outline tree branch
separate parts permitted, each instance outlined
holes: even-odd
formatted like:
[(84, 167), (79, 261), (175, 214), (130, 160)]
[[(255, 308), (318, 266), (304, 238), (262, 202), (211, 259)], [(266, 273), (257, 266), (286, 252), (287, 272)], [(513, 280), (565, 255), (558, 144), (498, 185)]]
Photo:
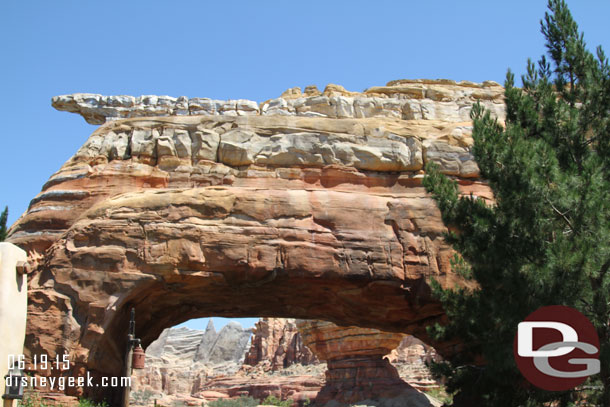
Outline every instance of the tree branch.
[(556, 208), (551, 201), (547, 198), (546, 199), (547, 203), (551, 206), (555, 213), (559, 215), (567, 224), (571, 230), (575, 233), (577, 233), (576, 232), (571, 222), (565, 215), (568, 212), (563, 213)]

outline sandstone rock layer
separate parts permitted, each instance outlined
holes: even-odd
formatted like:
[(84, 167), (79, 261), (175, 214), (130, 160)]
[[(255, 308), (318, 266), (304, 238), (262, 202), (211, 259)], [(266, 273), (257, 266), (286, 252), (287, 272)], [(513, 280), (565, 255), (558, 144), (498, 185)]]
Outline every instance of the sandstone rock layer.
[[(124, 99), (92, 95), (55, 98), (55, 107), (83, 114), (90, 122), (103, 123), (77, 153), (50, 179), (10, 231), (8, 240), (29, 251), (32, 263), (37, 260), (29, 294), (29, 323), (25, 346), (29, 355), (69, 352), (75, 376), (90, 370), (94, 375), (117, 376), (121, 369), (129, 308), (137, 310), (136, 333), (147, 346), (166, 328), (191, 318), (210, 316), (257, 316), (324, 319), (338, 323), (413, 334), (427, 341), (425, 326), (443, 318), (442, 308), (430, 295), (430, 278), (451, 286), (459, 280), (450, 271), (451, 250), (443, 243), (444, 226), (435, 205), (421, 186), (425, 162), (433, 161), (458, 180), (462, 192), (486, 199), (492, 198), (470, 154), (471, 124), (466, 120), (473, 103), (478, 99), (502, 118), (501, 86), (491, 83), (477, 84), (440, 81), (397, 81), (358, 94), (331, 85), (323, 92), (291, 90), (278, 99), (257, 105), (238, 101), (221, 106), (181, 99)], [(440, 352), (451, 352), (453, 344), (435, 344)]]
[(383, 356), (396, 349), (403, 339), (404, 335), (371, 329), (354, 327), (341, 327), (327, 321), (304, 320), (298, 324), (304, 343), (322, 360), (327, 361), (326, 379), (325, 384), (315, 398), (315, 405), (325, 406), (329, 403), (344, 405), (360, 404), (365, 400), (384, 400), (402, 398), (406, 404), (428, 406), (432, 405), (429, 399), (400, 378), (397, 369)]
[(146, 95), (138, 97), (125, 95), (115, 96), (81, 93), (53, 97), (52, 104), (56, 109), (81, 114), (90, 124), (103, 124), (107, 121), (127, 118), (184, 115), (212, 115), (229, 116), (276, 115), (339, 118), (356, 118), (385, 117), (406, 120), (418, 120), (468, 121), (471, 108), (475, 101), (479, 101), (483, 106), (499, 117), (504, 117), (503, 88), (495, 82), (488, 81), (481, 84), (465, 81), (457, 82), (449, 80), (398, 80), (389, 82), (386, 86), (372, 87), (361, 93), (348, 91), (337, 85), (328, 85), (323, 93), (313, 88), (306, 88), (304, 94), (299, 87), (289, 89), (278, 98), (260, 103), (248, 100), (214, 100), (207, 98), (195, 98)]
[(244, 360), (245, 365), (261, 367), (266, 370), (277, 370), (285, 368), (295, 364), (307, 365), (319, 363), (318, 359), (308, 347), (303, 344), (302, 337), (297, 328), (296, 321), (292, 319), (263, 318), (256, 323), (252, 338), (250, 348), (246, 354)]

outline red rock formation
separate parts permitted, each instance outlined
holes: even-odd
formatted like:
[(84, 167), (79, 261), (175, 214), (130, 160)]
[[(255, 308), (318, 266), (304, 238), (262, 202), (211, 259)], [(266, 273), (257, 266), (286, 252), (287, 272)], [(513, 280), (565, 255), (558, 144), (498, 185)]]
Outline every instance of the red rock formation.
[(233, 321), (226, 325), (217, 333), (211, 318), (205, 331), (189, 329), (185, 327), (166, 329), (157, 340), (152, 343), (146, 350), (146, 369), (134, 371), (134, 385), (133, 392), (142, 392), (146, 391), (158, 394), (189, 396), (200, 391), (203, 384), (212, 377), (235, 375), (242, 364), (251, 333), (250, 329), (243, 329), (239, 323)]
[(289, 367), (291, 365), (296, 364), (307, 365), (319, 362), (311, 350), (303, 344), (301, 336), (296, 326), (295, 320), (291, 319), (267, 318), (263, 318), (256, 323), (253, 335), (251, 339), (251, 346), (245, 357), (244, 364), (252, 366), (261, 365), (267, 370), (276, 370)]
[[(83, 146), (48, 182), (10, 232), (8, 241), (43, 255), (30, 281), (26, 354), (35, 355), (71, 354), (71, 376), (120, 376), (130, 307), (136, 308), (136, 333), (147, 346), (163, 329), (189, 319), (214, 315), (233, 317), (253, 315), (298, 318), (322, 318), (339, 323), (410, 333), (426, 340), (426, 325), (443, 320), (443, 309), (430, 294), (430, 278), (451, 286), (460, 280), (450, 270), (451, 251), (441, 238), (445, 229), (436, 206), (421, 185), (424, 162), (438, 162), (445, 173), (456, 176), (463, 192), (490, 199), (489, 189), (477, 178), (478, 170), (469, 150), (471, 123), (462, 121), (477, 98), (501, 110), (501, 88), (495, 84), (398, 81), (357, 95), (334, 85), (324, 95), (282, 98), (262, 104), (257, 111), (247, 103), (230, 102), (227, 106), (195, 100), (170, 112), (179, 114), (186, 105), (189, 116), (135, 117), (110, 121), (98, 128)], [(67, 99), (62, 104), (100, 122), (110, 107), (84, 112), (79, 101)], [(102, 396), (117, 397), (117, 389), (88, 388), (87, 392), (106, 391)], [(453, 352), (455, 344), (434, 344), (439, 352)], [(149, 111), (150, 97), (138, 113)], [(129, 117), (131, 112), (123, 112), (112, 117)]]

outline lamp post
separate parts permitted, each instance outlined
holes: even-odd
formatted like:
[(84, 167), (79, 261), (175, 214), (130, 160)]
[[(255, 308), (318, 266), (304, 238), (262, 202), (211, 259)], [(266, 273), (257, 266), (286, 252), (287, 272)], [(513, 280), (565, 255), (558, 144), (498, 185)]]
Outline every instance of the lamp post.
[(17, 366), (13, 365), (13, 367), (9, 370), (8, 374), (4, 376), (5, 384), (5, 392), (2, 396), (3, 400), (3, 407), (13, 407), (13, 400), (19, 400), (23, 399), (23, 387), (22, 378), (25, 377), (21, 370)]
[[(124, 369), (124, 377), (131, 377), (132, 371), (132, 365), (134, 361), (134, 348), (136, 348), (136, 353), (135, 358), (136, 362), (133, 368), (140, 369), (144, 368), (144, 353), (141, 347), (141, 340), (135, 337), (135, 309), (132, 307), (127, 340), (127, 344)], [(124, 388), (121, 406), (124, 407), (129, 407), (130, 389), (130, 385), (128, 385)]]

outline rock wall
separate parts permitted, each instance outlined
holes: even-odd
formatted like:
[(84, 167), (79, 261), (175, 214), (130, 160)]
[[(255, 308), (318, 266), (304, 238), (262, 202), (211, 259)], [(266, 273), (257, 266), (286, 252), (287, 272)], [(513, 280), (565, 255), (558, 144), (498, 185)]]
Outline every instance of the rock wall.
[(165, 364), (175, 366), (190, 366), (196, 364), (205, 364), (211, 367), (226, 363), (233, 364), (240, 368), (252, 334), (251, 329), (245, 329), (237, 322), (231, 321), (217, 333), (211, 318), (205, 331), (196, 330), (185, 327), (165, 329), (158, 338), (146, 348), (146, 358), (159, 359)]
[(264, 370), (271, 370), (275, 371), (286, 368), (294, 364), (307, 365), (320, 363), (319, 361), (310, 349), (303, 344), (301, 335), (298, 330), (294, 319), (262, 318), (256, 324), (249, 349), (245, 356), (244, 365), (255, 367), (263, 367)]
[(418, 390), (427, 390), (439, 388), (439, 382), (435, 380), (427, 364), (434, 361), (439, 362), (442, 358), (437, 353), (435, 349), (412, 336), (406, 335), (402, 340), (396, 349), (391, 352), (386, 357), (391, 364), (396, 368), (401, 379), (402, 379)]
[(341, 327), (327, 321), (307, 320), (299, 320), (299, 327), (306, 345), (315, 353), (318, 358), (327, 362), (326, 381), (315, 399), (316, 405), (325, 406), (330, 403), (341, 403), (341, 405), (349, 405), (369, 399), (376, 400), (396, 397), (406, 392), (410, 393), (415, 397), (420, 396), (419, 392), (412, 388), (405, 382), (401, 380), (396, 369), (383, 356), (389, 353), (398, 346), (403, 338), (403, 334), (384, 332), (374, 329), (354, 327)]
[[(474, 84), (466, 82), (454, 83), (450, 81), (403, 81), (391, 81), (388, 86), (372, 88), (361, 94), (346, 91), (335, 85), (329, 85), (322, 96), (291, 89), (276, 100), (293, 103), (304, 100), (312, 103), (320, 98), (344, 97), (363, 102), (371, 93), (382, 100), (395, 98), (403, 103), (437, 103), (444, 108), (426, 109), (435, 113), (418, 116), (418, 120), (404, 119), (386, 106), (357, 120), (333, 120), (341, 115), (291, 115), (271, 110), (262, 116), (208, 115), (188, 117), (180, 116), (180, 111), (169, 111), (163, 114), (179, 116), (164, 119), (145, 109), (141, 112), (129, 103), (125, 105), (125, 114), (117, 116), (103, 110), (103, 117), (149, 117), (128, 121), (115, 121), (98, 129), (66, 164), (44, 185), (41, 193), (32, 200), (26, 214), (12, 227), (10, 240), (29, 250), (44, 251), (66, 231), (76, 219), (95, 203), (114, 195), (133, 190), (243, 184), (242, 179), (274, 179), (290, 181), (306, 178), (343, 178), (343, 183), (363, 183), (368, 186), (382, 186), (389, 181), (383, 174), (400, 172), (402, 176), (398, 181), (416, 183), (424, 164), (429, 161), (437, 162), (445, 174), (476, 179), (479, 171), (469, 150), (471, 125), (467, 114), (476, 100), (489, 104), (488, 108), (501, 119), (503, 115), (502, 88), (494, 83)], [(98, 103), (117, 107), (126, 96), (109, 97), (98, 95), (87, 97), (78, 94), (54, 98), (54, 107), (85, 114), (85, 106)], [(326, 101), (325, 106), (339, 106)]]

